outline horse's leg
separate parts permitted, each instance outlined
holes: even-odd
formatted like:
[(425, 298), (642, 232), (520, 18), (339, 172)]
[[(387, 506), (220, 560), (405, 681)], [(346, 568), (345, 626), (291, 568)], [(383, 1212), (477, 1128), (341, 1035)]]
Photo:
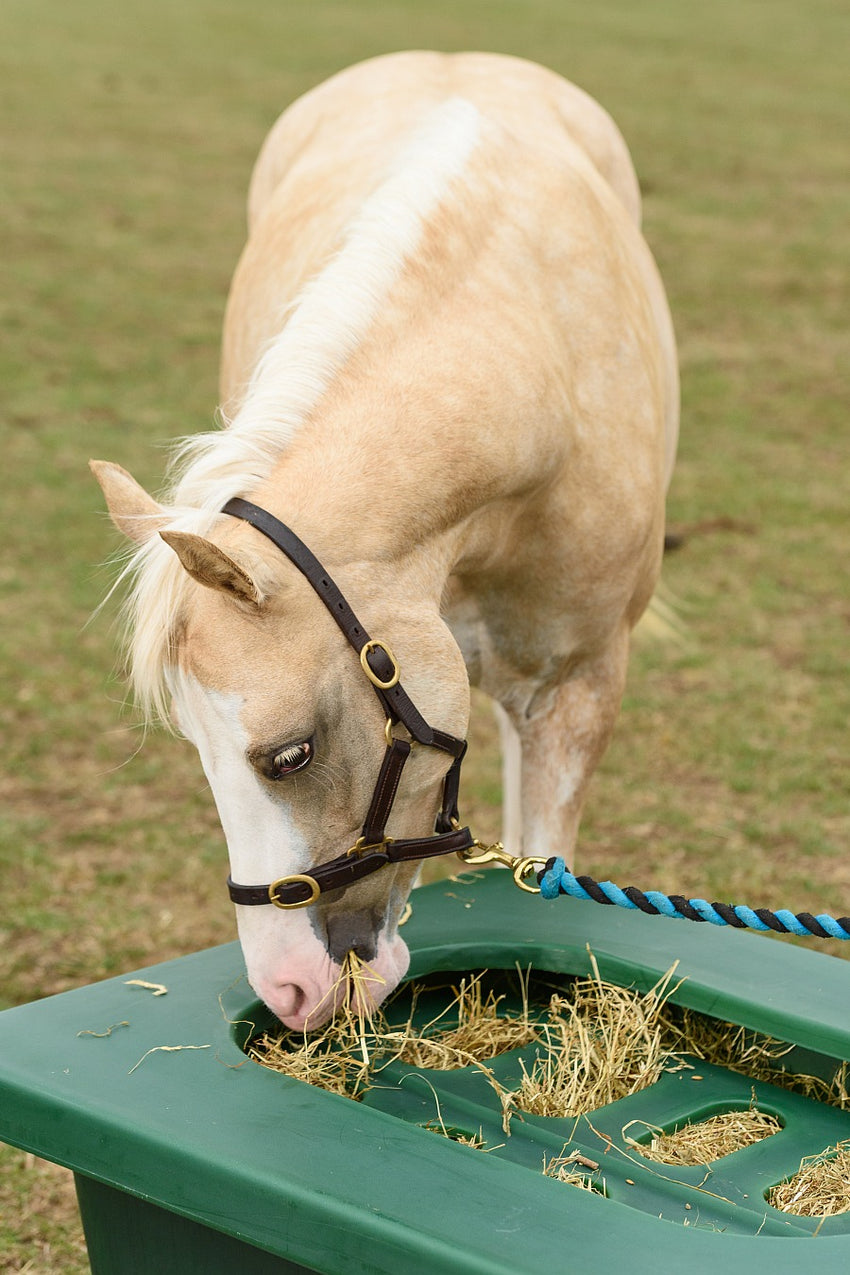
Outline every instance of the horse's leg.
[(502, 843), (510, 853), (517, 855), (522, 854), (522, 745), (520, 736), (507, 712), (498, 702), (492, 701), (500, 734), (502, 762)]
[(558, 855), (571, 865), (584, 800), (589, 781), (612, 736), (625, 684), (629, 633), (625, 630), (601, 656), (573, 669), (566, 680), (537, 694), (520, 720), (515, 720), (522, 746), (522, 801), (523, 854), (546, 858)]

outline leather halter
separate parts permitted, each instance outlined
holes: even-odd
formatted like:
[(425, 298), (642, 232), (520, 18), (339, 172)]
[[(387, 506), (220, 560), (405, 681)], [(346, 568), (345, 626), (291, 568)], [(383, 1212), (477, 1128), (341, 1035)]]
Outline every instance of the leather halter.
[[(360, 663), (386, 714), (386, 750), (360, 837), (346, 853), (303, 874), (294, 874), (263, 885), (240, 885), (228, 877), (228, 890), (234, 903), (251, 906), (271, 903), (283, 909), (304, 907), (316, 901), (321, 893), (346, 887), (386, 865), (472, 849), (476, 844), (468, 829), (459, 827), (457, 806), (461, 765), (467, 746), (466, 742), (428, 725), (401, 685), (398, 665), (388, 645), (371, 638), (334, 582), (306, 545), (284, 524), (260, 507), (238, 497), (226, 502), (222, 512), (246, 521), (272, 541), (307, 579), (360, 659)], [(414, 742), (446, 752), (453, 758), (444, 783), (441, 808), (437, 816), (434, 836), (394, 840), (384, 834), (412, 743), (392, 735), (394, 725), (402, 723)]]

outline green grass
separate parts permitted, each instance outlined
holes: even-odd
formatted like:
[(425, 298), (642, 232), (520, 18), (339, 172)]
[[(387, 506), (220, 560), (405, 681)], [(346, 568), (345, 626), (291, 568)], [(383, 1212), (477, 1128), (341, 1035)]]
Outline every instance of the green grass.
[[(228, 281), (242, 243), (247, 176), (263, 135), (285, 103), (344, 64), (402, 47), (491, 48), (539, 59), (577, 81), (614, 113), (630, 144), (645, 191), (645, 228), (667, 283), (681, 348), (684, 429), (669, 518), (688, 535), (665, 572), (690, 634), (687, 649), (639, 645), (618, 732), (592, 791), (581, 840), (580, 867), (625, 883), (778, 906), (850, 912), (847, 649), (850, 638), (846, 302), (850, 262), (846, 68), (850, 13), (841, 0), (723, 0), (709, 7), (654, 0), (482, 0), (298, 5), (277, 0), (149, 0), (143, 7), (96, 0), (5, 0), (0, 12), (4, 275), (0, 298), (4, 555), (0, 572), (0, 719), (4, 748), (0, 834), (0, 1003), (13, 1004), (234, 936), (222, 839), (197, 762), (186, 747), (163, 735), (141, 740), (116, 673), (112, 609), (87, 624), (111, 578), (100, 564), (116, 543), (84, 464), (90, 455), (119, 460), (152, 489), (160, 483), (167, 440), (207, 427), (215, 409), (219, 330)], [(85, 1267), (64, 1182), (8, 1150), (0, 1163), (0, 1270), (71, 1274)], [(477, 725), (465, 808), (484, 836), (497, 831), (498, 774), (489, 723)]]

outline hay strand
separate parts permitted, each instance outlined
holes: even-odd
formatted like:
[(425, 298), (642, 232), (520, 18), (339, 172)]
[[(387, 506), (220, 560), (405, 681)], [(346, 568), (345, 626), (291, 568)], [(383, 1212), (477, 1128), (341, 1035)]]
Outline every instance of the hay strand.
[(154, 1047), (147, 1050), (127, 1074), (132, 1075), (152, 1054), (159, 1053), (173, 1053), (187, 1051), (206, 1050), (212, 1047), (208, 1044), (197, 1045), (192, 1044), (188, 1045), (166, 1045)]
[(125, 985), (133, 987), (138, 987), (152, 992), (155, 997), (163, 996), (168, 994), (168, 988), (164, 985), (146, 981), (139, 979), (132, 979), (130, 980), (125, 980)]
[(77, 1037), (90, 1036), (101, 1039), (110, 1037), (115, 1030), (122, 1027), (130, 1027), (129, 1021), (124, 1020), (111, 1025), (105, 1030), (100, 1032), (88, 1029), (79, 1030), (76, 1034)]

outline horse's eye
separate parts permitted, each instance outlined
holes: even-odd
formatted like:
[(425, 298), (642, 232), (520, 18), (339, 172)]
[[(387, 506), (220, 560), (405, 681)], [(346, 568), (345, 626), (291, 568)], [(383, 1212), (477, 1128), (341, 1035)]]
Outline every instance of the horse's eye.
[(268, 777), (273, 780), (282, 779), (305, 768), (313, 758), (313, 747), (311, 741), (305, 741), (299, 744), (290, 745), (284, 748), (270, 759)]

